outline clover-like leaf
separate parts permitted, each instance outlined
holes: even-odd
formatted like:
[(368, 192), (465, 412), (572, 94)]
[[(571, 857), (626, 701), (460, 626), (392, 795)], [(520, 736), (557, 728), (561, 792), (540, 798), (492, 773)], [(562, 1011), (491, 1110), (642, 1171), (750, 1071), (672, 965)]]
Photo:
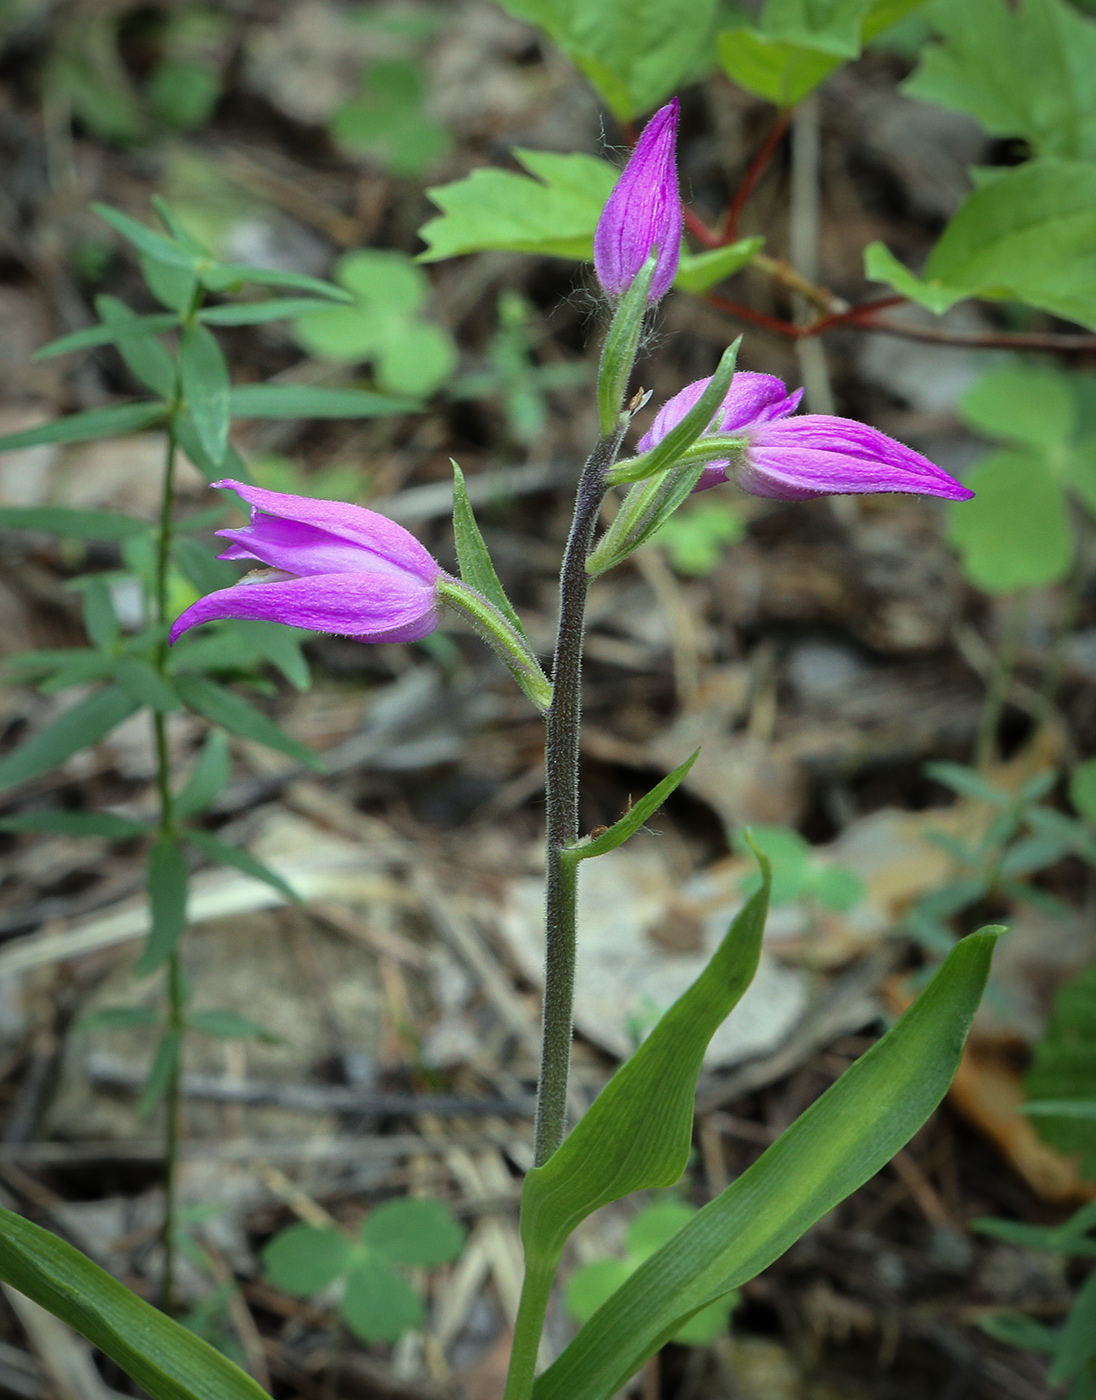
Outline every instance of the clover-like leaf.
[(435, 1198), (409, 1196), (382, 1204), (372, 1211), (363, 1224), (360, 1234), (362, 1243), (391, 1262), (412, 1266), (432, 1266), (448, 1262), (459, 1254), (464, 1242), (466, 1232), (443, 1203)]

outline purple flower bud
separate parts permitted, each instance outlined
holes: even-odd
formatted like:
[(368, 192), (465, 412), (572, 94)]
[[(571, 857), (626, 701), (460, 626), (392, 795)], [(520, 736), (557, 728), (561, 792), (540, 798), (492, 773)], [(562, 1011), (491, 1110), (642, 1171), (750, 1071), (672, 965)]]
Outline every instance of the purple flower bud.
[(677, 183), (675, 151), (679, 109), (677, 98), (659, 110), (649, 121), (602, 212), (594, 237), (594, 262), (597, 275), (605, 292), (614, 300), (623, 294), (633, 281), (656, 246), (657, 260), (648, 299), (652, 305), (665, 295), (673, 281), (678, 266), (682, 233), (682, 215)]
[(207, 621), (229, 618), (266, 620), (371, 642), (417, 641), (438, 626), (437, 582), (443, 571), (423, 546), (405, 529), (381, 515), (359, 506), (274, 492), (232, 480), (213, 482), (214, 487), (234, 489), (252, 508), (250, 526), (217, 532), (232, 542), (220, 558), (256, 561), (267, 568), (252, 571), (231, 587), (209, 594), (184, 611), (171, 628), (170, 639), (173, 643), (183, 631)]
[[(800, 402), (802, 389), (788, 395), (783, 384), (772, 376), (745, 372), (736, 374), (708, 433), (741, 434), (741, 447), (733, 462), (725, 458), (707, 463), (695, 490), (706, 490), (730, 476), (746, 491), (759, 496), (787, 500), (803, 500), (822, 495), (891, 492), (929, 495), (957, 501), (970, 499), (974, 493), (924, 457), (876, 429), (849, 419), (825, 415), (790, 417)], [(664, 405), (637, 447), (641, 453), (656, 445), (698, 400), (709, 382), (708, 378), (687, 386)]]

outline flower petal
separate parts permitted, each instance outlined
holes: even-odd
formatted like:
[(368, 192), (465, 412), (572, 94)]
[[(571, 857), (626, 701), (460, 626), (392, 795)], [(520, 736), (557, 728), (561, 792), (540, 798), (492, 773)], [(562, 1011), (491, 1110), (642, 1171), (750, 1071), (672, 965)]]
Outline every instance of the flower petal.
[(406, 572), (397, 565), (356, 543), (311, 525), (266, 514), (255, 514), (252, 525), (239, 529), (217, 531), (219, 535), (233, 542), (220, 558), (253, 558), (299, 576), (329, 573), (347, 573), (362, 570), (392, 572)]
[[(802, 397), (803, 389), (788, 393), (783, 382), (773, 376), (754, 372), (744, 371), (735, 374), (719, 411), (714, 417), (709, 431), (730, 432), (758, 423), (785, 417), (795, 411)], [(637, 444), (637, 452), (643, 452), (656, 445), (695, 405), (711, 381), (708, 377), (691, 383), (663, 405), (650, 427)]]
[(439, 567), (427, 550), (405, 529), (379, 513), (348, 503), (320, 500), (272, 491), (230, 479), (213, 483), (217, 488), (233, 490), (254, 508), (285, 520), (294, 521), (326, 531), (364, 549), (425, 581), (433, 581), (438, 577)]
[(825, 415), (805, 415), (800, 418), (762, 423), (750, 432), (750, 444), (735, 477), (741, 487), (753, 494), (780, 499), (801, 500), (824, 494), (857, 494), (871, 492), (896, 492), (930, 495), (952, 500), (967, 500), (974, 494), (931, 461), (876, 429), (851, 420)]
[(677, 182), (675, 155), (679, 104), (676, 98), (651, 117), (599, 217), (594, 239), (594, 264), (600, 282), (609, 296), (618, 297), (630, 286), (653, 249), (657, 246), (657, 262), (648, 297), (650, 304), (658, 301), (670, 289), (679, 263), (683, 220)]
[(184, 611), (172, 626), (170, 639), (173, 643), (183, 631), (207, 621), (228, 618), (268, 620), (321, 632), (346, 635), (368, 641), (396, 639), (392, 634), (420, 628), (413, 636), (423, 636), (437, 625), (436, 587), (400, 572), (360, 571), (352, 573), (314, 575), (289, 581), (240, 584), (206, 595)]

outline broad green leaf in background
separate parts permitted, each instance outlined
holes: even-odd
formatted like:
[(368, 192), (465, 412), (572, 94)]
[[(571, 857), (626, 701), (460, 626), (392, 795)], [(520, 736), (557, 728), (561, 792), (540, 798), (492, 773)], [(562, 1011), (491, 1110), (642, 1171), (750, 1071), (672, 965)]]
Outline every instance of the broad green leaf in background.
[(59, 766), (74, 753), (96, 744), (138, 708), (137, 702), (124, 690), (111, 684), (79, 701), (0, 760), (0, 789), (19, 784)]
[(345, 255), (336, 266), (335, 276), (357, 298), (354, 305), (329, 305), (310, 311), (295, 322), (294, 331), (299, 343), (313, 355), (339, 362), (376, 361), (378, 386), (394, 394), (427, 395), (441, 386), (456, 369), (457, 351), (451, 336), (441, 327), (422, 316), (429, 292), (429, 282), (420, 268), (404, 254), (390, 250), (367, 249)]
[(1065, 376), (1052, 368), (1030, 366), (1022, 368), (1003, 368), (987, 374), (964, 393), (958, 405), (962, 418), (977, 432), (990, 439), (1000, 439), (1038, 448), (1058, 448), (1072, 439), (1077, 423), (1077, 401)]
[(535, 1384), (534, 1400), (607, 1400), (690, 1316), (757, 1275), (832, 1208), (871, 1177), (908, 1141), (942, 1099), (956, 1070), (969, 1027), (985, 985), (997, 932), (983, 931), (963, 939), (948, 956), (930, 984), (890, 1032), (843, 1074), (756, 1162), (637, 1270), (598, 1312)]
[(881, 243), (870, 244), (864, 255), (867, 278), (885, 282), (938, 314), (966, 296), (1022, 301), (1096, 330), (1096, 165), (1043, 158), (1004, 172), (973, 192), (957, 212), (928, 258), (923, 279), (901, 266)]
[(683, 251), (674, 281), (674, 285), (688, 292), (699, 295), (749, 264), (764, 245), (764, 239), (760, 237), (749, 237), (721, 247), (694, 254)]
[(514, 149), (513, 156), (531, 175), (496, 169), (478, 169), (462, 180), (426, 191), (444, 213), (418, 230), (429, 249), (419, 259), (427, 262), (486, 249), (500, 249), (590, 260), (596, 223), (620, 173), (615, 166), (590, 155)]
[(149, 849), (146, 882), (149, 893), (151, 924), (146, 944), (136, 970), (138, 976), (146, 976), (164, 964), (175, 949), (186, 925), (188, 885), (188, 869), (180, 842), (170, 837), (162, 837)]
[(760, 22), (760, 29), (769, 37), (789, 43), (810, 47), (843, 60), (855, 59), (860, 53), (862, 21), (870, 5), (870, 0), (766, 0)]
[(783, 108), (791, 107), (800, 101), (842, 63), (843, 59), (814, 48), (781, 41), (747, 27), (723, 30), (718, 36), (717, 47), (719, 59), (728, 76), (742, 88)]
[(719, 948), (693, 985), (664, 1013), (645, 1041), (614, 1075), (548, 1163), (527, 1173), (522, 1192), (521, 1231), (530, 1267), (553, 1267), (572, 1229), (595, 1210), (634, 1191), (674, 1185), (686, 1167), (690, 1150), (696, 1081), (708, 1042), (749, 986), (757, 966), (769, 897), (768, 862), (761, 856), (765, 884), (738, 915)]
[(292, 384), (267, 383), (232, 387), (229, 397), (231, 416), (235, 418), (278, 419), (307, 418), (367, 418), (392, 413), (414, 412), (421, 406), (415, 401), (390, 397), (364, 390), (327, 388)]
[[(130, 334), (123, 337), (117, 344), (118, 351), (130, 372), (138, 382), (167, 400), (173, 399), (176, 387), (176, 369), (170, 355), (152, 333), (139, 336)], [(105, 294), (96, 297), (96, 308), (101, 320), (107, 325), (128, 329), (140, 318), (118, 299)]]
[(194, 846), (208, 858), (218, 864), (232, 867), (253, 878), (269, 885), (290, 901), (300, 903), (300, 898), (289, 884), (279, 875), (244, 849), (222, 841), (202, 830), (187, 828), (183, 834), (187, 842)]
[(283, 731), (262, 713), (236, 694), (206, 677), (188, 673), (176, 675), (175, 683), (187, 704), (206, 718), (235, 734), (281, 752), (316, 771), (323, 771), (323, 764), (319, 757), (304, 745)]
[(192, 324), (185, 329), (180, 343), (179, 366), (181, 385), (195, 428), (204, 450), (214, 467), (219, 468), (223, 462), (227, 445), (230, 422), (229, 415), (230, 373), (216, 338), (204, 325)]
[(1030, 449), (1015, 449), (992, 453), (966, 474), (965, 481), (976, 493), (973, 499), (948, 509), (948, 539), (961, 551), (965, 572), (978, 586), (990, 592), (1003, 593), (1058, 582), (1067, 575), (1076, 550), (1066, 502), (1060, 486), (1042, 454)]
[(657, 107), (701, 64), (717, 9), (716, 0), (599, 0), (595, 5), (588, 0), (503, 0), (505, 7), (520, 18), (541, 26), (599, 90), (618, 119), (628, 120)]
[[(1096, 1083), (1096, 967), (1095, 963), (1064, 986), (1056, 996), (1050, 1022), (1044, 1035), (1035, 1047), (1033, 1062), (1025, 1080), (1025, 1093), (1030, 1100), (1040, 1101), (1093, 1100)], [(1032, 1116), (1032, 1121), (1041, 1137), (1064, 1153), (1081, 1153), (1081, 1173), (1088, 1179), (1096, 1178), (1096, 1119), (1063, 1115), (1059, 1117), (1040, 1114)]]
[(427, 94), (425, 76), (421, 65), (412, 59), (389, 59), (372, 62), (364, 76), (362, 97), (337, 109), (327, 127), (336, 142), (347, 148), (372, 154), (393, 174), (410, 177), (419, 176), (446, 156), (451, 146), (451, 139), (445, 127), (427, 114), (424, 105)]
[(23, 430), (0, 437), (0, 452), (56, 443), (70, 443), (117, 436), (147, 427), (167, 416), (169, 405), (159, 401), (144, 401), (96, 409), (70, 415), (33, 428)]
[(310, 1296), (323, 1291), (345, 1272), (351, 1260), (353, 1249), (352, 1242), (336, 1229), (315, 1227), (304, 1223), (292, 1226), (281, 1232), (262, 1249), (262, 1259), (267, 1279), (277, 1287), (298, 1296)]
[(477, 590), (503, 614), (521, 637), (527, 640), (523, 625), (508, 598), (495, 570), (494, 564), (484, 542), (469, 501), (462, 471), (455, 461), (451, 461), (454, 477), (454, 506), (453, 521), (455, 545), (461, 578), (469, 587)]
[(429, 1267), (448, 1262), (459, 1255), (467, 1232), (454, 1218), (443, 1202), (433, 1198), (408, 1196), (384, 1203), (370, 1212), (360, 1229), (360, 1238), (363, 1244), (383, 1255), (391, 1262), (411, 1266)]
[(0, 507), (0, 528), (39, 530), (55, 534), (63, 538), (91, 540), (120, 540), (148, 535), (151, 527), (145, 522), (119, 513), (62, 507)]
[(65, 1322), (111, 1358), (155, 1400), (270, 1400), (265, 1391), (247, 1374), (204, 1341), (144, 1301), (77, 1250), (48, 1231), (11, 1212), (0, 1209), (0, 1278)]
[(1037, 153), (1072, 159), (1096, 160), (1096, 22), (1062, 0), (1026, 0), (1014, 5), (1004, 0), (940, 0), (928, 8), (927, 17), (943, 38), (922, 49), (920, 66), (902, 89), (909, 96), (971, 114), (995, 137), (1024, 137)]

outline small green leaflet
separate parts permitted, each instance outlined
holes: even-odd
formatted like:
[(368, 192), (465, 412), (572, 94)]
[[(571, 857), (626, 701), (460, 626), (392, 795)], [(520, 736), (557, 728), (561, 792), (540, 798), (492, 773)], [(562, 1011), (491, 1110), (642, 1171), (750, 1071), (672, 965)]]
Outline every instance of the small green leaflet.
[(391, 413), (415, 412), (421, 406), (412, 400), (394, 398), (363, 390), (325, 388), (302, 385), (269, 383), (232, 387), (229, 396), (230, 410), (232, 418), (279, 419), (306, 418), (369, 418)]
[(971, 194), (948, 225), (928, 259), (923, 280), (905, 268), (878, 242), (865, 250), (865, 268), (868, 279), (884, 282), (938, 314), (967, 296), (1022, 301), (1096, 330), (1096, 165), (1042, 158), (1001, 174)]
[(10, 787), (38, 776), (60, 765), (73, 754), (96, 744), (138, 708), (137, 702), (120, 687), (111, 685), (94, 692), (66, 710), (57, 718), (0, 761), (0, 789)]
[(185, 673), (176, 676), (176, 685), (187, 704), (213, 722), (234, 733), (285, 754), (315, 771), (323, 771), (323, 761), (304, 745), (283, 731), (262, 713), (233, 692), (204, 676)]
[(161, 837), (151, 848), (148, 856), (146, 882), (149, 893), (151, 924), (147, 942), (136, 969), (136, 976), (146, 976), (163, 965), (174, 951), (186, 925), (188, 886), (188, 869), (180, 842), (169, 837)]
[(486, 249), (501, 249), (587, 259), (592, 257), (593, 235), (603, 207), (619, 176), (619, 170), (605, 161), (583, 154), (562, 154), (516, 148), (512, 154), (532, 177), (500, 169), (478, 169), (461, 181), (429, 189), (427, 193), (444, 214), (427, 223), (418, 231), (429, 248), (419, 259), (428, 262)]
[(4, 1209), (0, 1213), (0, 1277), (88, 1339), (157, 1400), (270, 1400), (265, 1391), (249, 1376), (217, 1350), (143, 1300), (71, 1246), (48, 1231)]
[(524, 640), (528, 641), (521, 621), (509, 600), (498, 577), (476, 521), (466, 490), (463, 473), (457, 463), (451, 459), (454, 476), (454, 510), (453, 519), (455, 543), (461, 577), (466, 584), (480, 593), (499, 610)]
[(923, 47), (919, 68), (902, 88), (908, 96), (971, 114), (995, 137), (1023, 137), (1037, 153), (1079, 160), (1096, 160), (1096, 23), (1062, 0), (1026, 0), (1014, 6), (1002, 0), (949, 0), (930, 6), (929, 19), (942, 40)]
[(27, 429), (0, 437), (0, 452), (9, 451), (55, 443), (71, 443), (117, 436), (142, 429), (166, 417), (170, 406), (162, 401), (143, 401), (87, 411), (49, 422), (38, 427)]
[(230, 374), (217, 340), (205, 326), (191, 323), (185, 330), (180, 342), (179, 365), (181, 385), (195, 429), (206, 455), (216, 469), (222, 465), (227, 445), (230, 422), (229, 416)]
[(703, 52), (717, 8), (715, 0), (664, 0), (639, 4), (634, 0), (546, 0), (504, 0), (505, 7), (520, 18), (541, 26), (599, 90), (618, 119), (629, 120), (660, 105), (703, 60)]
[(186, 841), (215, 863), (228, 866), (269, 885), (290, 901), (300, 903), (300, 898), (288, 883), (279, 875), (240, 847), (223, 842), (204, 831), (188, 827), (183, 834)]
[(943, 1097), (958, 1065), (966, 1034), (985, 985), (996, 932), (984, 931), (966, 937), (953, 949), (927, 988), (892, 1030), (854, 1064), (754, 1164), (650, 1258), (620, 1288), (536, 1382), (533, 1400), (607, 1400), (689, 1317), (759, 1273), (832, 1208), (873, 1175), (915, 1133)]
[(674, 1185), (686, 1167), (690, 1148), (696, 1083), (707, 1044), (749, 986), (757, 967), (768, 904), (770, 867), (762, 856), (763, 888), (747, 902), (700, 977), (662, 1016), (648, 1037), (616, 1073), (554, 1155), (544, 1165), (527, 1173), (522, 1192), (521, 1233), (529, 1259), (556, 1261), (571, 1231), (595, 1209), (634, 1191)]
[(466, 1232), (441, 1201), (426, 1197), (405, 1197), (380, 1204), (368, 1215), (359, 1233), (363, 1244), (383, 1255), (391, 1262), (408, 1266), (429, 1267), (436, 1266), (456, 1258), (463, 1246)]
[(800, 101), (842, 63), (842, 59), (810, 47), (787, 43), (746, 27), (723, 30), (717, 37), (717, 49), (720, 61), (728, 76), (741, 87), (783, 108), (791, 107)]
[(329, 1228), (320, 1228), (302, 1223), (288, 1227), (271, 1240), (261, 1252), (266, 1277), (274, 1286), (297, 1296), (310, 1296), (324, 1291), (345, 1272), (351, 1261), (354, 1246), (340, 1231)]

